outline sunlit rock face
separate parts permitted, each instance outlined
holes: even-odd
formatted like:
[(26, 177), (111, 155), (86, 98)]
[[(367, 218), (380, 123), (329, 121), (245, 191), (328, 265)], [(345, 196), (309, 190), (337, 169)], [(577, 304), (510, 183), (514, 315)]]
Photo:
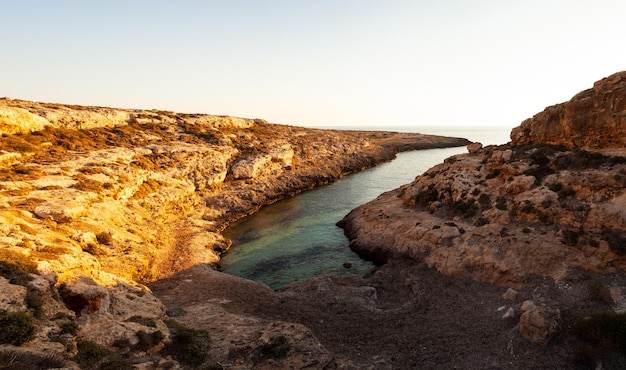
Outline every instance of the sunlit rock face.
[(518, 127), (513, 129), (511, 134), (512, 144), (517, 145), (532, 143), (544, 143), (564, 146), (568, 148), (578, 148), (594, 151), (600, 151), (609, 153), (624, 150), (626, 143), (626, 72), (620, 72), (596, 82), (592, 88), (582, 91), (567, 102), (548, 107), (542, 112), (526, 120)]
[[(155, 357), (171, 336), (162, 303), (143, 285), (196, 266), (214, 266), (231, 244), (219, 233), (232, 221), (248, 215), (263, 206), (393, 158), (398, 151), (468, 145), (468, 140), (417, 134), (323, 130), (271, 124), (263, 120), (209, 115), (40, 103), (0, 98), (0, 310), (38, 314), (36, 329), (26, 345), (31, 352), (52, 353), (68, 360), (77, 356), (77, 337), (110, 348), (114, 343), (128, 345), (138, 360), (145, 357), (145, 368), (180, 368), (178, 363), (165, 355)], [(270, 331), (265, 321), (226, 314), (218, 310), (209, 320), (222, 320), (219, 327), (228, 328), (241, 324), (248, 325), (243, 341), (252, 341), (261, 335), (265, 345), (275, 336), (290, 335), (297, 350), (281, 361), (288, 367), (304, 367), (312, 361), (301, 353), (319, 354), (329, 362), (335, 361), (306, 327), (280, 322)], [(229, 352), (251, 347), (248, 342), (234, 346), (230, 329), (213, 334), (215, 350), (226, 353), (219, 361), (230, 361)], [(204, 318), (193, 315), (191, 325)], [(249, 358), (243, 367), (254, 368)]]
[(381, 263), (394, 256), (406, 256), (423, 261), (447, 275), (471, 278), (503, 286), (521, 287), (530, 275), (540, 275), (561, 279), (573, 268), (596, 273), (613, 272), (626, 269), (626, 149), (623, 144), (626, 139), (626, 73), (619, 73), (595, 83), (594, 88), (578, 94), (569, 102), (548, 108), (512, 131), (512, 144), (496, 147), (472, 148), (471, 153), (452, 157), (406, 185), (354, 210), (342, 222), (354, 250)]

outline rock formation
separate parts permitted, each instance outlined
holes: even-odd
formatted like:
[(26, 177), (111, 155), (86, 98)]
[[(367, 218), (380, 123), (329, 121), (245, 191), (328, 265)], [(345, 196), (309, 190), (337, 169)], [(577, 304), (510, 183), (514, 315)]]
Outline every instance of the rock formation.
[[(351, 240), (350, 246), (356, 252), (381, 264), (397, 258), (408, 258), (422, 262), (448, 276), (473, 279), (504, 287), (521, 289), (535, 276), (549, 277), (557, 284), (568, 286), (575, 274), (623, 276), (626, 266), (626, 72), (621, 72), (597, 82), (592, 89), (583, 91), (566, 103), (553, 106), (525, 121), (511, 132), (512, 143), (482, 148), (474, 143), (467, 148), (470, 153), (451, 157), (405, 186), (381, 195), (377, 199), (354, 210), (339, 223)], [(519, 329), (521, 335), (536, 344), (545, 345), (561, 330), (562, 319), (559, 308), (534, 304), (520, 316)], [(601, 284), (589, 283), (588, 290), (597, 300), (614, 304), (614, 310), (624, 310), (618, 302), (625, 287), (619, 278), (608, 288)], [(616, 301), (609, 293), (615, 291)]]
[[(231, 243), (219, 233), (230, 222), (253, 212), (265, 205), (393, 158), (401, 150), (466, 145), (468, 140), (417, 134), (309, 129), (268, 123), (263, 120), (181, 113), (72, 106), (6, 99), (0, 99), (0, 258), (2, 263), (0, 309), (12, 312), (37, 309), (35, 336), (22, 347), (63, 355), (80, 355), (82, 340), (109, 348), (115, 343), (137, 351), (156, 348), (175, 336), (165, 322), (165, 308), (143, 284), (184, 270), (194, 265), (215, 263)], [(16, 271), (34, 273), (17, 280), (7, 277)], [(261, 326), (266, 323), (252, 320), (247, 325)], [(319, 345), (312, 336), (307, 348)], [(275, 333), (285, 332), (289, 325), (285, 323)], [(229, 323), (244, 319), (233, 316)], [(81, 331), (69, 330), (74, 324)]]
[(526, 120), (518, 127), (512, 130), (511, 137), (513, 146), (532, 143), (540, 143), (558, 145), (571, 149), (576, 148), (609, 154), (614, 153), (621, 154), (626, 146), (626, 72), (620, 72), (596, 82), (593, 87), (577, 94), (568, 102), (548, 107), (542, 112)]

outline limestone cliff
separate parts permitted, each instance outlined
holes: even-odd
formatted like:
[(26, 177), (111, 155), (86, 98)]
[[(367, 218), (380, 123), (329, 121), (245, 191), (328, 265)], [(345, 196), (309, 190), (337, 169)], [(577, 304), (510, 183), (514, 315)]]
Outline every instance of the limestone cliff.
[[(168, 340), (171, 330), (164, 325), (165, 307), (141, 284), (179, 272), (200, 263), (213, 264), (231, 244), (219, 234), (228, 223), (278, 200), (390, 159), (400, 150), (466, 145), (467, 140), (417, 134), (309, 129), (268, 123), (262, 120), (196, 114), (73, 106), (6, 99), (0, 99), (0, 257), (3, 310), (24, 311), (26, 299), (38, 299), (39, 320), (35, 339), (24, 345), (54, 352), (76, 354), (75, 337), (64, 332), (64, 325), (77, 324), (82, 338), (110, 347), (115, 341), (128, 340), (132, 348), (146, 341), (163, 346), (155, 337), (163, 333)], [(15, 288), (15, 270), (34, 273)], [(302, 328), (300, 336), (310, 335)]]
[(415, 181), (354, 210), (342, 222), (354, 250), (365, 256), (383, 262), (394, 256), (407, 256), (419, 260), (448, 275), (459, 277), (467, 276), (494, 284), (519, 288), (533, 275), (548, 276), (558, 280), (574, 269), (597, 273), (608, 273), (626, 269), (626, 123), (626, 72), (621, 72), (597, 82), (592, 89), (583, 91), (566, 103), (550, 107), (513, 129), (511, 144), (484, 148), (472, 147), (469, 154), (454, 156), (420, 176)]
[(572, 149), (576, 148), (610, 154), (614, 152), (620, 154), (626, 146), (626, 72), (620, 72), (596, 82), (593, 87), (577, 94), (568, 102), (548, 107), (543, 111), (526, 120), (518, 127), (512, 130), (511, 137), (513, 146), (531, 143), (541, 143), (559, 145)]

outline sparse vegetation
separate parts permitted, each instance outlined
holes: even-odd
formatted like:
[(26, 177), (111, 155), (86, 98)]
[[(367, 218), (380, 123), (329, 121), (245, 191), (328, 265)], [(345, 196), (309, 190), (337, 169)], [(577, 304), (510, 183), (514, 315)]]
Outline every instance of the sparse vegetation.
[(164, 352), (171, 355), (178, 360), (189, 365), (197, 366), (203, 363), (206, 359), (211, 340), (209, 334), (206, 330), (188, 328), (171, 319), (166, 321), (166, 325), (172, 330), (172, 343), (164, 349)]
[(78, 353), (74, 359), (80, 366), (86, 368), (90, 367), (94, 365), (105, 358), (105, 357), (111, 353), (105, 348), (101, 346), (96, 343), (80, 338), (79, 337), (76, 341)]
[(70, 321), (64, 323), (60, 325), (61, 329), (61, 334), (66, 334), (75, 335), (77, 334), (79, 330), (79, 326), (74, 321)]
[(63, 359), (51, 354), (45, 355), (41, 355), (29, 352), (21, 352), (4, 350), (0, 352), (0, 369), (21, 370), (46, 369), (65, 368), (66, 366), (65, 362)]
[(110, 245), (113, 243), (113, 239), (112, 235), (108, 232), (101, 232), (97, 234), (96, 235), (96, 240), (97, 240), (99, 244), (106, 245)]
[(162, 341), (164, 337), (161, 331), (157, 331), (150, 333), (143, 330), (139, 330), (136, 334), (137, 338), (138, 338), (138, 342), (135, 346), (135, 348), (141, 351), (146, 351), (153, 347)]
[[(25, 265), (30, 268), (34, 269), (32, 262), (28, 261), (24, 256), (11, 253), (4, 250), (0, 250), (0, 259), (5, 259), (0, 261), (0, 276), (1, 276), (9, 280), (9, 283), (23, 286), (27, 286), (28, 282), (32, 280), (26, 269), (26, 271), (22, 266)], [(21, 267), (18, 263), (8, 262), (12, 260), (14, 261), (18, 255), (22, 258), (17, 258), (22, 264)]]
[(156, 326), (154, 319), (140, 316), (132, 316), (132, 317), (126, 320), (126, 322), (134, 322), (143, 325), (143, 326), (155, 328)]
[(5, 310), (0, 310), (0, 344), (10, 344), (18, 346), (28, 341), (33, 337), (34, 333), (33, 318), (25, 312), (9, 312)]
[(28, 308), (32, 310), (34, 316), (38, 318), (42, 316), (43, 312), (42, 307), (43, 309), (44, 302), (43, 298), (35, 291), (32, 290), (28, 290), (25, 298), (25, 302)]
[(285, 336), (282, 335), (278, 336), (271, 337), (270, 341), (261, 347), (261, 351), (264, 356), (276, 358), (282, 358), (286, 356), (290, 350), (291, 346)]

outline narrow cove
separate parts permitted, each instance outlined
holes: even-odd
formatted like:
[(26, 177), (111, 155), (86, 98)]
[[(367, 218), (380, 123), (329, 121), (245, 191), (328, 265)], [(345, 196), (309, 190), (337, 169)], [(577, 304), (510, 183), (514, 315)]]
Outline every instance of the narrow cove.
[(278, 291), (286, 284), (324, 274), (352, 274), (367, 276), (375, 269), (375, 264), (362, 259), (349, 249), (348, 240), (335, 224), (354, 208), (375, 198), (380, 194), (410, 182), (417, 176), (452, 155), (466, 152), (465, 147), (423, 150), (400, 153), (395, 160), (343, 178), (333, 183), (273, 204), (233, 224), (224, 231), (224, 236), (234, 242), (231, 248), (221, 259), (222, 272), (261, 282)]

